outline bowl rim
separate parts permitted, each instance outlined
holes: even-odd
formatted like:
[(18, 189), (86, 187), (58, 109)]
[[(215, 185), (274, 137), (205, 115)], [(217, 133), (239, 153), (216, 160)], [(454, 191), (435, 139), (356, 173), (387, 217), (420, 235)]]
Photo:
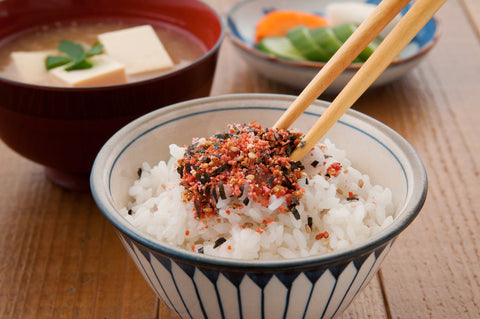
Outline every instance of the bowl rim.
[[(233, 32), (234, 26), (236, 25), (233, 21), (233, 14), (239, 9), (249, 3), (257, 1), (255, 0), (242, 0), (231, 8), (226, 15), (227, 35), (236, 48), (249, 54), (258, 59), (267, 61), (271, 63), (277, 63), (285, 67), (311, 70), (312, 69), (318, 70), (325, 66), (328, 62), (302, 61), (297, 61), (280, 58), (274, 55), (258, 50), (250, 44), (247, 43)], [(405, 58), (397, 58), (392, 61), (388, 67), (391, 67), (404, 64), (419, 59), (425, 55), (435, 46), (439, 39), (441, 32), (439, 22), (434, 16), (431, 20), (432, 20), (435, 26), (435, 31), (433, 36), (430, 40), (420, 47), (418, 51), (414, 54)], [(345, 69), (345, 71), (357, 71), (363, 66), (364, 62), (358, 63), (350, 63)]]
[[(138, 243), (156, 252), (177, 260), (185, 260), (195, 264), (207, 265), (211, 268), (233, 267), (235, 269), (278, 269), (307, 268), (313, 265), (324, 265), (337, 263), (369, 252), (387, 243), (401, 233), (418, 215), (426, 199), (428, 184), (425, 169), (418, 154), (408, 142), (399, 134), (384, 124), (373, 118), (358, 111), (350, 109), (346, 113), (376, 129), (380, 129), (382, 133), (404, 151), (409, 160), (415, 181), (412, 192), (412, 200), (404, 205), (394, 223), (388, 227), (388, 232), (383, 231), (367, 240), (345, 250), (312, 256), (278, 260), (246, 260), (204, 255), (193, 252), (161, 242), (143, 234), (118, 213), (112, 202), (109, 186), (111, 182), (111, 174), (116, 161), (126, 149), (140, 136), (152, 130), (160, 125), (150, 126), (151, 119), (157, 119), (166, 113), (187, 109), (202, 104), (232, 100), (243, 106), (245, 101), (262, 100), (279, 100), (291, 102), (296, 96), (284, 94), (256, 93), (239, 93), (206, 97), (174, 104), (151, 112), (129, 123), (112, 136), (105, 144), (98, 154), (93, 164), (90, 179), (91, 193), (99, 209), (118, 231)], [(131, 131), (141, 126), (143, 131), (131, 140), (121, 142), (127, 137), (132, 138)], [(122, 151), (115, 154), (110, 148), (115, 145), (122, 145)], [(330, 102), (315, 100), (314, 105), (324, 106)], [(104, 168), (105, 164), (112, 164), (112, 167)], [(114, 161), (110, 160), (115, 157)]]
[(6, 83), (12, 85), (29, 88), (35, 88), (50, 91), (89, 91), (110, 90), (114, 90), (149, 84), (151, 82), (155, 82), (173, 77), (190, 69), (195, 67), (203, 62), (219, 51), (219, 49), (227, 33), (227, 30), (225, 22), (222, 16), (208, 3), (203, 0), (195, 0), (210, 10), (210, 12), (214, 14), (220, 27), (220, 33), (214, 45), (198, 59), (182, 67), (171, 72), (168, 72), (155, 77), (133, 82), (130, 82), (121, 84), (101, 86), (85, 87), (72, 87), (48, 86), (36, 84), (32, 84), (5, 78), (0, 76), (0, 83)]

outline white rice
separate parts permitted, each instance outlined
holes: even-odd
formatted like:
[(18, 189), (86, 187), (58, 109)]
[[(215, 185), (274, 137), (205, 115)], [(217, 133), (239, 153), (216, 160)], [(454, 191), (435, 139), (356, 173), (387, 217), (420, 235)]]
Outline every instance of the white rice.
[[(272, 260), (322, 254), (345, 249), (368, 238), (393, 222), (394, 212), (391, 190), (378, 185), (372, 185), (368, 176), (353, 168), (344, 151), (337, 148), (329, 140), (325, 140), (322, 144), (318, 144), (302, 161), (308, 177), (299, 180), (299, 185), (306, 190), (296, 207), (301, 217), (297, 220), (291, 212), (280, 213), (278, 209), (286, 200), (272, 195), (268, 208), (252, 200), (242, 209), (231, 208), (232, 203), (239, 200), (229, 196), (232, 192), (225, 184), (226, 200), (219, 199), (217, 216), (199, 219), (195, 219), (195, 210), (191, 202), (184, 202), (182, 198), (183, 187), (179, 185), (180, 177), (176, 170), (177, 160), (183, 156), (185, 149), (174, 145), (170, 146), (171, 157), (168, 162), (161, 161), (152, 168), (146, 162), (142, 166), (142, 175), (128, 190), (132, 200), (120, 213), (138, 229), (160, 241), (189, 250), (201, 251), (205, 254), (242, 259), (253, 259)], [(338, 176), (325, 177), (327, 169), (334, 162), (340, 163), (342, 168)], [(221, 237), (226, 238), (225, 242), (214, 249), (215, 241)], [(320, 238), (316, 235), (328, 232), (328, 238)], [(311, 217), (312, 227), (308, 228), (308, 217)], [(315, 160), (320, 163), (315, 167), (310, 164)], [(268, 218), (274, 219), (269, 223), (263, 223)]]

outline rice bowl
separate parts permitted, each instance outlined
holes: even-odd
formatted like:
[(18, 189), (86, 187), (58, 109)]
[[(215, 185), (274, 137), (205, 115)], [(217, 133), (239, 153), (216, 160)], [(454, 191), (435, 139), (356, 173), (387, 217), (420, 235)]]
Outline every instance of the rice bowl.
[[(350, 110), (332, 128), (326, 136), (339, 149), (345, 150), (354, 168), (369, 176), (372, 185), (378, 184), (390, 189), (395, 217), (391, 223), (360, 242), (356, 242), (348, 248), (301, 257), (269, 259), (243, 259), (203, 254), (161, 241), (139, 229), (126, 219), (124, 210), (132, 199), (129, 190), (138, 178), (138, 169), (142, 167), (141, 175), (162, 161), (168, 162), (171, 144), (189, 145), (194, 137), (208, 137), (223, 129), (230, 123), (247, 123), (258, 121), (264, 127), (270, 127), (292, 102), (295, 97), (275, 94), (235, 94), (193, 100), (157, 110), (130, 123), (114, 135), (104, 146), (96, 158), (91, 175), (91, 188), (94, 199), (103, 214), (115, 227), (123, 245), (154, 292), (174, 313), (183, 318), (282, 318), (286, 317), (329, 318), (340, 314), (351, 302), (355, 296), (374, 276), (390, 250), (395, 239), (417, 216), (426, 198), (427, 181), (422, 162), (411, 145), (395, 132), (381, 123), (356, 111)], [(318, 100), (291, 126), (307, 132), (329, 103)]]

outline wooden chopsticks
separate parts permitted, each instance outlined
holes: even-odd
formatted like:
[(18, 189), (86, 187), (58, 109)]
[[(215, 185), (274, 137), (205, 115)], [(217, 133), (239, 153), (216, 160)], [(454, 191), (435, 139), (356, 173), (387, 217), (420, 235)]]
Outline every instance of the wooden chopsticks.
[(287, 129), (305, 110), (345, 69), (360, 53), (385, 27), (411, 0), (383, 0), (373, 11), (369, 16), (355, 31), (317, 74), (301, 93), (288, 109), (282, 115), (273, 127)]
[[(353, 104), (398, 55), (440, 8), (447, 0), (417, 0), (359, 70), (338, 95), (305, 136), (302, 141), (302, 147), (297, 147), (289, 158), (295, 161), (302, 159), (310, 150)], [(372, 13), (360, 26), (307, 86), (281, 117), (274, 126), (278, 128), (288, 128), (331, 83), (401, 10), (410, 1), (402, 0), (383, 0)]]

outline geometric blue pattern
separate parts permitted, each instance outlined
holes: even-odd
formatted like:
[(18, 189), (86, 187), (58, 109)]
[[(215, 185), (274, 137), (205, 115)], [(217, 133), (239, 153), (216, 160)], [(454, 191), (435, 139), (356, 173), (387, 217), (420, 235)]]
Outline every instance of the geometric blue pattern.
[(250, 319), (277, 318), (331, 318), (342, 313), (348, 306), (358, 292), (365, 287), (378, 270), (393, 242), (392, 239), (374, 250), (355, 258), (339, 262), (329, 266), (319, 265), (306, 266), (305, 269), (292, 269), (280, 272), (275, 269), (266, 269), (254, 272), (239, 272), (227, 268), (217, 269), (209, 269), (204, 265), (180, 263), (147, 248), (117, 231), (123, 244), (143, 276), (161, 300), (181, 318), (227, 318), (237, 319), (246, 318)]

